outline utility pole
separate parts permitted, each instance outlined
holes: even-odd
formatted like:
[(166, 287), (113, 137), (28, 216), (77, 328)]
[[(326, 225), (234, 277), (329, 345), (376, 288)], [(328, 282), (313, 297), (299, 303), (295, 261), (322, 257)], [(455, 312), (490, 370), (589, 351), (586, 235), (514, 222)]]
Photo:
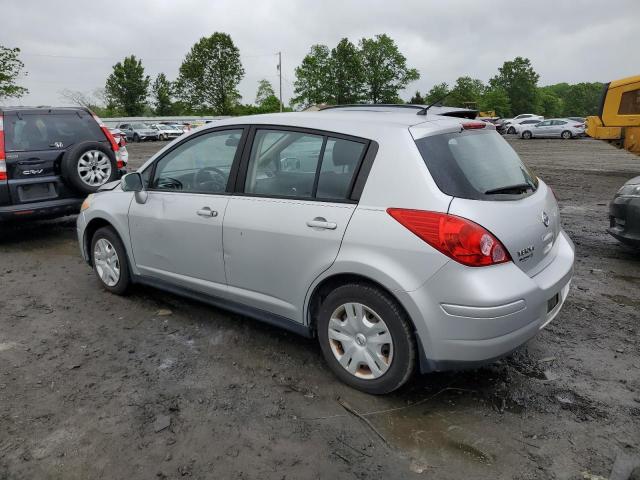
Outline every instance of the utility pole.
[(281, 52), (278, 52), (278, 61), (279, 81), (279, 95), (280, 107), (280, 111), (281, 113), (283, 109), (282, 102), (282, 67)]

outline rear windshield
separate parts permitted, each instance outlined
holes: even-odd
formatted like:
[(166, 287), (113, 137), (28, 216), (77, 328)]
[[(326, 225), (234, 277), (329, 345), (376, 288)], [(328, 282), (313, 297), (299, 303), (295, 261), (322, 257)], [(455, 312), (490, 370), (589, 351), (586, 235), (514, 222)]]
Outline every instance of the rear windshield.
[(46, 113), (38, 114), (29, 113), (19, 114), (10, 114), (5, 117), (5, 147), (7, 151), (27, 151), (57, 149), (65, 148), (78, 142), (91, 140), (96, 141), (106, 140), (96, 121), (88, 114), (79, 115), (75, 112), (50, 114)]
[(440, 190), (451, 196), (469, 199), (487, 199), (506, 200), (529, 195), (537, 189), (537, 179), (522, 162), (517, 154), (505, 140), (495, 130), (483, 131), (476, 130), (436, 135), (416, 140), (417, 146), (431, 174)]

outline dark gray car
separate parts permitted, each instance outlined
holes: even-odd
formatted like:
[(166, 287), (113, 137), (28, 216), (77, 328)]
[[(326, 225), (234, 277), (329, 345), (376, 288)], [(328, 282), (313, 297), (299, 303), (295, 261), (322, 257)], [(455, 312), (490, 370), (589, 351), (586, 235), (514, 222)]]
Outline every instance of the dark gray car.
[(608, 233), (621, 242), (628, 245), (640, 248), (640, 176), (628, 180), (618, 191), (610, 204), (610, 227), (607, 229)]

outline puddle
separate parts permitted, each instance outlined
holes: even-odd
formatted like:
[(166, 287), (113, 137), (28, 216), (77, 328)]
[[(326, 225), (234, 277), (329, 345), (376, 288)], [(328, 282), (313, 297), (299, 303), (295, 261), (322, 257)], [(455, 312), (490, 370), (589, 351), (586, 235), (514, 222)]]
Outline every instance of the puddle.
[(0, 352), (2, 352), (10, 350), (18, 346), (18, 344), (14, 342), (8, 341), (10, 342), (0, 342)]
[(443, 467), (452, 463), (467, 464), (471, 467), (477, 467), (481, 465), (491, 466), (495, 461), (493, 440), (486, 436), (477, 434), (473, 425), (475, 417), (460, 411), (454, 412), (441, 412), (437, 407), (431, 411), (418, 408), (384, 415), (379, 418), (370, 418), (381, 431), (392, 445), (408, 454), (413, 460), (423, 464), (435, 467)]

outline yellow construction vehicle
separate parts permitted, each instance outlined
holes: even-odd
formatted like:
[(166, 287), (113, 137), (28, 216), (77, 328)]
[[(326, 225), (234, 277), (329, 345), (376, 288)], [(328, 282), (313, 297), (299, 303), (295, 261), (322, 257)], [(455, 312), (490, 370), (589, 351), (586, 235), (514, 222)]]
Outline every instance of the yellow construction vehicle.
[(586, 120), (586, 132), (590, 137), (607, 141), (619, 148), (623, 148), (630, 152), (640, 155), (640, 75), (613, 81), (606, 85), (598, 116), (589, 116)]

